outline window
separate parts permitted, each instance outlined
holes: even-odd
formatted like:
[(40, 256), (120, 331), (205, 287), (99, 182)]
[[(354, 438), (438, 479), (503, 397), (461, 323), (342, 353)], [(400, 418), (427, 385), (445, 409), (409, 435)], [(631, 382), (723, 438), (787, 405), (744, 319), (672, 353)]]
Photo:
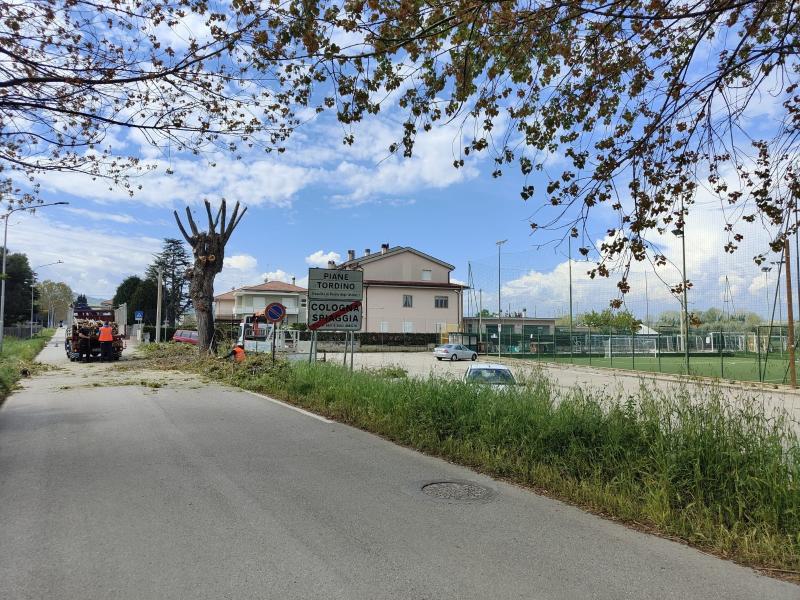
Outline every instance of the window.
[(380, 324), (380, 332), (383, 333), (388, 333), (389, 329), (389, 322), (387, 321), (381, 321)]
[(446, 309), (449, 305), (449, 298), (446, 296), (435, 296), (435, 308), (442, 308)]
[(306, 307), (307, 299), (307, 297), (305, 296), (301, 296), (300, 299), (300, 306), (304, 308)]
[(421, 275), (421, 280), (424, 281), (431, 281), (432, 277), (432, 271), (429, 269), (423, 269)]
[(412, 295), (403, 295), (403, 302), (402, 306), (406, 308), (411, 308), (413, 305), (413, 300)]
[(413, 322), (409, 321), (403, 321), (402, 330), (403, 328), (403, 333), (413, 333)]

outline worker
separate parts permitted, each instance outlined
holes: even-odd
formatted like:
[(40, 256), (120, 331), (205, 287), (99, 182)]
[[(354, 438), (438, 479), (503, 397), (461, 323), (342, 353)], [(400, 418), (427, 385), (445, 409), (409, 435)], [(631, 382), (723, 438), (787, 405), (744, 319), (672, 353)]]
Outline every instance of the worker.
[(101, 361), (110, 361), (112, 356), (113, 330), (108, 321), (107, 321), (100, 327), (98, 340), (101, 346)]
[(235, 344), (232, 349), (224, 358), (234, 357), (235, 362), (240, 363), (244, 361), (245, 357), (245, 352), (243, 344)]

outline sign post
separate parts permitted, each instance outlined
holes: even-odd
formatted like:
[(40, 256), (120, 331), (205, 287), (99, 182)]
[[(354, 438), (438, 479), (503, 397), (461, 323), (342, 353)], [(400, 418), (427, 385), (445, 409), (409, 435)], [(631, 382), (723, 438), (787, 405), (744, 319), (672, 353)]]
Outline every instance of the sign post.
[(316, 331), (342, 331), (346, 333), (343, 365), (347, 366), (347, 345), (350, 344), (350, 361), (352, 370), (354, 345), (354, 332), (362, 329), (363, 271), (314, 268), (310, 268), (308, 290), (308, 326), (312, 333), (312, 347), (316, 345)]
[(276, 323), (282, 320), (286, 315), (286, 310), (285, 306), (277, 302), (275, 302), (268, 305), (265, 309), (264, 313), (267, 320), (273, 324), (272, 331), (272, 362), (274, 366), (275, 361), (276, 341), (277, 327)]

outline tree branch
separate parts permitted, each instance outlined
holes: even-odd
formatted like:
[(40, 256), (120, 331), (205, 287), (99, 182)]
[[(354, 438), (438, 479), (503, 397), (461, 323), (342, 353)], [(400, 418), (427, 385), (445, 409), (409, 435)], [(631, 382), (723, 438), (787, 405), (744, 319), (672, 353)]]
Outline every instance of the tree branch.
[(209, 233), (213, 234), (217, 233), (215, 231), (214, 220), (212, 216), (211, 207), (210, 202), (206, 199), (204, 202), (209, 224)]
[(188, 222), (195, 237), (199, 235), (199, 231), (193, 218), (189, 207), (187, 206), (185, 210), (188, 218)]
[(189, 244), (193, 244), (193, 238), (188, 235), (182, 223), (176, 210), (174, 210), (173, 213), (179, 228), (182, 234), (186, 240)]

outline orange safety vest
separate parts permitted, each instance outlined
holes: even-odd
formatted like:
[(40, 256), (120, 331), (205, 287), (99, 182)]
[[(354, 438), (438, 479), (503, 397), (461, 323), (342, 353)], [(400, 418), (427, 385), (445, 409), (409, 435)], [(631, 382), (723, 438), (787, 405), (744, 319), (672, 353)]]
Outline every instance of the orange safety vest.
[(245, 358), (245, 350), (242, 348), (236, 347), (233, 350), (235, 362), (242, 362)]
[(112, 342), (114, 338), (113, 337), (113, 331), (112, 327), (108, 326), (100, 327), (100, 332), (98, 340), (101, 342)]

